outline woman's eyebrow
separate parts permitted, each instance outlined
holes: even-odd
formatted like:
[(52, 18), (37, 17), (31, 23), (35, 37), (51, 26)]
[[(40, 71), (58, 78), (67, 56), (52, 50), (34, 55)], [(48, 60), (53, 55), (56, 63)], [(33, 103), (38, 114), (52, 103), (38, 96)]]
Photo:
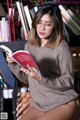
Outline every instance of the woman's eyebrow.
[(51, 21), (46, 21), (44, 22), (53, 23), (52, 21)]
[[(53, 23), (53, 21), (45, 21), (43, 22)], [(44, 20), (39, 20), (42, 21)]]

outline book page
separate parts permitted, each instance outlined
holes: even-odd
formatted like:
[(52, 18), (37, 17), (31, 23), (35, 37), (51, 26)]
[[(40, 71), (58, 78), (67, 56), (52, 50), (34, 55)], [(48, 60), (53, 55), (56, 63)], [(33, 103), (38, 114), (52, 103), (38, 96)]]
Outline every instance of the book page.
[(12, 52), (8, 47), (4, 45), (0, 45), (0, 49), (1, 48), (10, 56), (8, 57), (12, 57)]

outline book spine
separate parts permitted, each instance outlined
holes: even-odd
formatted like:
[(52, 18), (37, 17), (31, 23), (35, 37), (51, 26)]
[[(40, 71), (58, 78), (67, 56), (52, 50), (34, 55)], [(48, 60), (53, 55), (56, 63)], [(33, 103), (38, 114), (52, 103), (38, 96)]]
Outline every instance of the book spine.
[(70, 29), (74, 34), (78, 35), (79, 33), (79, 31), (68, 21), (67, 20), (63, 15), (62, 18), (64, 22)]
[(67, 22), (71, 27), (72, 25), (72, 27), (77, 33), (78, 35), (80, 32), (79, 31), (70, 20), (65, 17), (61, 11), (62, 16), (65, 18), (65, 23), (67, 20)]
[(32, 19), (33, 19), (35, 14), (35, 10), (32, 8), (31, 7), (30, 12)]
[(24, 7), (22, 2), (20, 2), (20, 5), (23, 17), (26, 29), (27, 33), (30, 31), (28, 23), (25, 12)]
[(68, 22), (66, 20), (64, 17), (62, 17), (63, 21), (72, 32), (76, 35), (78, 35), (78, 31), (77, 31), (72, 27), (74, 26), (70, 26), (72, 25)]
[(24, 6), (24, 8), (26, 16), (30, 29), (31, 29), (32, 25), (32, 21), (31, 17), (28, 6)]
[(38, 12), (38, 7), (36, 6), (33, 8), (36, 14), (37, 10)]
[(0, 20), (0, 42), (3, 42), (2, 33), (2, 27), (1, 26), (2, 20)]
[(79, 26), (80, 24), (80, 20), (77, 15), (76, 15), (71, 11), (73, 10), (68, 9), (67, 11), (70, 15), (77, 23)]
[(18, 2), (20, 1), (16, 2), (17, 7), (21, 21), (24, 32), (25, 38), (27, 41), (27, 34), (26, 27), (24, 21), (23, 16), (20, 5), (20, 2)]
[(1, 24), (2, 36), (2, 38), (3, 42), (8, 41), (7, 31), (7, 27), (5, 17), (2, 17)]
[(79, 30), (77, 31), (80, 31), (80, 27), (72, 18), (67, 12), (63, 6), (61, 5), (59, 5), (59, 9), (60, 8), (63, 15), (65, 15), (65, 18), (66, 16), (68, 20), (72, 22), (71, 23)]

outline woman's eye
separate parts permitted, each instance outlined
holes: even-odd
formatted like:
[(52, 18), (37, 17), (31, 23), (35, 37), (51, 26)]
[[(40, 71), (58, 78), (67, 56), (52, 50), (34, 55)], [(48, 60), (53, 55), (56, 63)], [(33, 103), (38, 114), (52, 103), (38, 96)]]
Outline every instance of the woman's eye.
[(41, 24), (41, 22), (38, 22), (38, 24)]
[(47, 26), (51, 26), (51, 24), (44, 24)]

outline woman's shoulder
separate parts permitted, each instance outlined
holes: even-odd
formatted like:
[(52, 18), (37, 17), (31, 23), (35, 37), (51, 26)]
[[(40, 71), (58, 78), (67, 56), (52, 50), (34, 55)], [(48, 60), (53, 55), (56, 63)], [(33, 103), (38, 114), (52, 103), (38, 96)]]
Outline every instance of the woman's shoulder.
[(28, 48), (30, 45), (28, 39), (27, 41), (24, 48), (26, 50), (28, 50)]
[(65, 40), (61, 40), (60, 44), (59, 45), (59, 46), (64, 47), (65, 46), (69, 46), (67, 41)]
[(58, 46), (54, 49), (55, 52), (59, 54), (59, 53), (63, 53), (65, 51), (69, 51), (69, 45), (68, 44), (65, 40), (61, 40), (61, 41)]
[(69, 48), (68, 42), (66, 40), (62, 40), (58, 46), (57, 48), (63, 50), (61, 49), (68, 48)]

